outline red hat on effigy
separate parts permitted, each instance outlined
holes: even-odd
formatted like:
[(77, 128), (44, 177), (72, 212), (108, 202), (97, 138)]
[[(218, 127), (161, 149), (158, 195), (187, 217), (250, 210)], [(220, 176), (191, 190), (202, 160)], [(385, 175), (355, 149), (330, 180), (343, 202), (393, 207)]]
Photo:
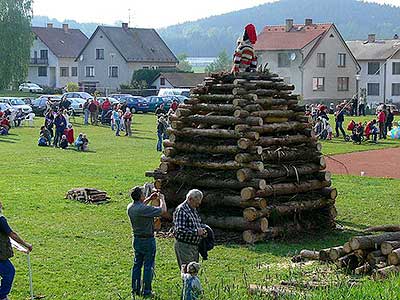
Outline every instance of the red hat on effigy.
[(248, 24), (245, 28), (245, 32), (246, 32), (249, 39), (252, 44), (255, 44), (257, 41), (257, 35), (255, 26), (252, 24)]

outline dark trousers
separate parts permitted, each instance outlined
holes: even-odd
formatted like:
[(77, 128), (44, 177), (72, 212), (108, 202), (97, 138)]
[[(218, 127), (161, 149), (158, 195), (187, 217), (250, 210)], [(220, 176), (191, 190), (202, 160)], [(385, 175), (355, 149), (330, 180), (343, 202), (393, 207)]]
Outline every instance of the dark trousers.
[(383, 139), (381, 138), (386, 139), (385, 130), (385, 123), (383, 122), (379, 122), (379, 138), (381, 139)]
[(134, 237), (133, 246), (135, 255), (134, 262), (132, 270), (132, 295), (139, 295), (141, 292), (141, 270), (144, 265), (143, 280), (143, 295), (150, 295), (152, 290), (152, 283), (154, 272), (155, 259), (156, 251), (156, 243), (155, 238), (142, 238)]
[(339, 121), (336, 121), (336, 125), (335, 129), (336, 133), (336, 137), (339, 137), (339, 128), (341, 132), (342, 133), (344, 138), (346, 137), (346, 134), (343, 128), (343, 122)]
[(364, 104), (360, 104), (359, 107), (359, 116), (361, 116), (361, 115), (365, 116), (365, 105)]
[(6, 298), (9, 293), (10, 293), (15, 274), (15, 269), (11, 262), (7, 259), (8, 260), (1, 260), (0, 263), (0, 275), (2, 279), (1, 278), (0, 295), (0, 299), (2, 299)]
[(54, 138), (54, 143), (53, 141), (54, 146), (57, 146), (55, 147), (59, 146), (59, 142), (61, 141), (61, 138), (63, 134), (63, 131), (60, 131), (56, 130)]

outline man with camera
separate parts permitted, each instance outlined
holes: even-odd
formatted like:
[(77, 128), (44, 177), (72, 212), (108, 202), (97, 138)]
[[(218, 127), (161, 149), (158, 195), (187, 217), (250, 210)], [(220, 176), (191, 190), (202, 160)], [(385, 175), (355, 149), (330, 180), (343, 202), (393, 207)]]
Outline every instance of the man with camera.
[[(152, 281), (153, 277), (156, 251), (156, 242), (154, 236), (154, 218), (158, 217), (167, 212), (167, 209), (164, 196), (158, 192), (153, 192), (147, 199), (145, 196), (143, 187), (134, 187), (131, 192), (131, 197), (133, 202), (128, 205), (127, 211), (132, 227), (134, 236), (133, 239), (133, 245), (135, 256), (132, 271), (132, 296), (138, 295), (142, 295), (145, 297), (152, 297)], [(143, 280), (143, 291), (141, 285), (141, 270), (144, 265)], [(159, 206), (153, 206), (147, 205), (153, 201), (159, 201)]]

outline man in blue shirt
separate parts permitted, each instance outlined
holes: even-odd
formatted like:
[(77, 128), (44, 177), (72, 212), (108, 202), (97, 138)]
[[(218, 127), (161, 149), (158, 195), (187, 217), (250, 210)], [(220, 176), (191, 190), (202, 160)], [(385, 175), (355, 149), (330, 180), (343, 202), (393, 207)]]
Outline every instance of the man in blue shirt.
[(13, 256), (13, 252), (10, 240), (11, 237), (15, 241), (28, 249), (28, 251), (32, 251), (32, 245), (24, 241), (17, 233), (12, 230), (8, 224), (7, 220), (2, 213), (3, 206), (0, 201), (0, 274), (1, 278), (0, 295), (0, 300), (8, 300), (8, 294), (10, 293), (15, 274), (15, 269), (9, 259)]
[[(158, 217), (167, 212), (165, 200), (163, 195), (157, 192), (153, 193), (147, 198), (145, 198), (143, 187), (136, 187), (132, 189), (131, 196), (133, 202), (128, 205), (127, 211), (132, 227), (134, 235), (133, 242), (133, 246), (135, 255), (134, 260), (134, 264), (132, 270), (132, 296), (139, 295), (141, 294), (141, 270), (144, 264), (143, 281), (143, 291), (142, 293), (144, 297), (152, 297), (152, 283), (154, 268), (156, 249), (156, 242), (154, 236), (154, 217)], [(148, 204), (153, 201), (159, 200), (160, 204), (159, 206), (149, 206)]]

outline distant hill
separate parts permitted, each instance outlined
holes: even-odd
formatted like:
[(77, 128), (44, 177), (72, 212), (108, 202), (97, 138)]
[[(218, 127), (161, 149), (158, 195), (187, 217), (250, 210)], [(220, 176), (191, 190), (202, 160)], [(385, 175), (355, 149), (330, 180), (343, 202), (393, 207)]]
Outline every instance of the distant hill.
[[(391, 38), (396, 33), (400, 34), (400, 7), (361, 2), (354, 0), (280, 0), (280, 1), (221, 15), (158, 29), (158, 32), (175, 54), (185, 53), (189, 56), (201, 57), (210, 56), (215, 56), (224, 49), (231, 53), (234, 49), (237, 38), (241, 35), (245, 25), (250, 22), (256, 25), (257, 30), (261, 31), (266, 24), (271, 25), (284, 24), (286, 18), (293, 18), (296, 23), (303, 23), (306, 18), (311, 18), (316, 23), (334, 22), (346, 40), (357, 39), (366, 39), (369, 33), (376, 33), (378, 38)], [(71, 28), (80, 28), (88, 37), (92, 34), (98, 24), (92, 23), (78, 23), (72, 20), (65, 20), (69, 23)], [(39, 16), (34, 18), (32, 23), (36, 26), (44, 26), (51, 21), (56, 26), (62, 26), (60, 21)], [(115, 22), (119, 27), (121, 22)]]

